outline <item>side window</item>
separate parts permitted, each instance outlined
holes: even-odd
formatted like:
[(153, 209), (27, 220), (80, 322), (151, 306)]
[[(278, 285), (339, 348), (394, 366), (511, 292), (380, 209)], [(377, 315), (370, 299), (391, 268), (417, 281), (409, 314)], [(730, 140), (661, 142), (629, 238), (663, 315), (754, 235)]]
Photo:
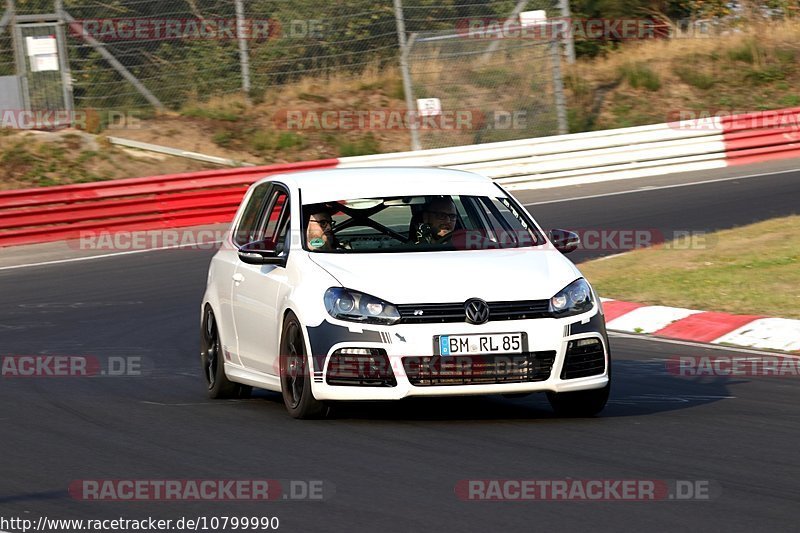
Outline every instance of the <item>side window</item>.
[(272, 183), (264, 183), (256, 188), (253, 192), (243, 213), (242, 217), (233, 237), (235, 243), (240, 246), (256, 240), (257, 233), (260, 217), (264, 207), (264, 204), (267, 194), (271, 188)]
[(289, 222), (290, 208), (288, 195), (284, 190), (276, 188), (270, 198), (263, 222), (263, 229), (261, 239), (271, 243), (275, 246), (285, 242), (285, 238), (289, 228)]

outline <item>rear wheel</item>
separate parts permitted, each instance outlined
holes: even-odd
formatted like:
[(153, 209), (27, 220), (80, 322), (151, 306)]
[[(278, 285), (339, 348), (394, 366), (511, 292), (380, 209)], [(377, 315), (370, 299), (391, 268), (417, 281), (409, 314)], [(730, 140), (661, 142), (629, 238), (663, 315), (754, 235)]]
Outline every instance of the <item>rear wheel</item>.
[(213, 311), (207, 306), (203, 323), (201, 335), (201, 362), (206, 382), (209, 397), (213, 399), (240, 398), (249, 397), (252, 389), (250, 386), (238, 384), (230, 381), (225, 374), (224, 365), (223, 345), (221, 340)]
[(311, 389), (311, 380), (302, 328), (296, 317), (291, 313), (285, 321), (281, 337), (280, 362), (280, 377), (282, 394), (287, 410), (292, 417), (300, 419), (319, 418), (327, 416), (329, 409), (325, 404), (315, 399)]
[(556, 413), (561, 416), (574, 417), (588, 417), (596, 415), (603, 410), (608, 400), (610, 389), (610, 382), (602, 388), (580, 391), (557, 393), (551, 392), (547, 392), (547, 397), (549, 402)]

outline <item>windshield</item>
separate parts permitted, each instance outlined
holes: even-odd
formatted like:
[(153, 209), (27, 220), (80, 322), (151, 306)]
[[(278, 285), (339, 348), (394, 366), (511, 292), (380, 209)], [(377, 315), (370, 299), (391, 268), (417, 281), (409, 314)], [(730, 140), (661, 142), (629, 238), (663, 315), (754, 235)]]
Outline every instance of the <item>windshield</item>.
[(507, 197), (453, 196), (415, 196), (353, 199), (303, 205), (304, 248), (310, 251), (325, 253), (366, 253), (513, 248), (538, 246), (547, 242), (529, 219), (521, 213)]

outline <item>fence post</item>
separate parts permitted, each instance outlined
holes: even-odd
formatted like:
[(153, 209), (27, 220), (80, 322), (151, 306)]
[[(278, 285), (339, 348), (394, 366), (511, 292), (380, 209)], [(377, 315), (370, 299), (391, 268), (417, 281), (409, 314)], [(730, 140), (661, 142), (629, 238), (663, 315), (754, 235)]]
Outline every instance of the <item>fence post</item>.
[(567, 26), (567, 33), (565, 42), (567, 62), (570, 64), (574, 63), (576, 58), (575, 54), (573, 25), (571, 19), (571, 14), (569, 0), (559, 0), (559, 5), (561, 13), (561, 16)]
[(408, 116), (408, 123), (410, 128), (411, 144), (411, 150), (420, 150), (421, 148), (419, 137), (417, 114), (413, 99), (412, 86), (408, 63), (409, 46), (406, 40), (406, 36), (402, 4), (401, 0), (394, 0), (394, 6), (400, 52), (400, 65), (403, 81), (403, 85)]
[(561, 70), (561, 63), (560, 59), (561, 53), (559, 39), (554, 39), (550, 41), (551, 60), (553, 76), (553, 89), (555, 98), (558, 132), (560, 134), (566, 134), (569, 132), (563, 82)]
[(66, 39), (64, 11), (63, 0), (56, 0), (55, 4), (57, 20), (57, 28), (56, 26), (58, 53), (61, 73), (63, 97), (66, 110), (68, 113), (71, 127), (75, 125), (75, 120), (72, 78)]
[(245, 34), (245, 12), (242, 0), (236, 0), (235, 4), (236, 16), (236, 22), (240, 60), (240, 65), (242, 81), (242, 90), (245, 96), (245, 99), (249, 102), (250, 91), (251, 87), (250, 80), (249, 57), (248, 45)]
[(3, 15), (0, 19), (0, 33), (4, 32), (7, 25), (9, 25), (13, 17), (14, 11), (14, 5), (13, 0), (6, 0), (5, 5), (5, 11)]

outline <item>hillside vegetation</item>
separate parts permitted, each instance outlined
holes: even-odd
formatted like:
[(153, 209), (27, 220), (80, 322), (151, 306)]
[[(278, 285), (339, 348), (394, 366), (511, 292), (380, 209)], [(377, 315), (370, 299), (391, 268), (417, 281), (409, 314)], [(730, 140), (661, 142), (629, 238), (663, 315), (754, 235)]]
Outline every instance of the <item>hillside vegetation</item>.
[[(291, 109), (307, 111), (377, 109), (405, 109), (402, 81), (396, 67), (375, 65), (356, 76), (331, 74), (325, 77), (308, 77), (255, 96), (248, 102), (240, 97), (193, 99), (176, 111), (142, 117), (130, 129), (104, 129), (100, 124), (90, 133), (101, 133), (95, 147), (70, 153), (77, 140), (37, 138), (36, 144), (24, 141), (25, 133), (5, 131), (0, 139), (0, 161), (4, 165), (1, 188), (44, 185), (147, 175), (199, 168), (197, 163), (141, 158), (108, 146), (102, 136), (111, 135), (259, 164), (409, 150), (409, 131), (401, 129), (363, 131), (356, 128), (347, 131), (285, 127), (280, 115)], [(800, 26), (792, 21), (751, 26), (749, 30), (713, 38), (695, 38), (631, 42), (603, 51), (595, 57), (582, 57), (573, 65), (564, 68), (570, 131), (575, 132), (641, 125), (715, 113), (743, 112), (800, 106)], [(495, 89), (498, 97), (484, 96), (487, 103), (504, 101), (501, 71)], [(54, 151), (41, 144), (50, 142)]]

